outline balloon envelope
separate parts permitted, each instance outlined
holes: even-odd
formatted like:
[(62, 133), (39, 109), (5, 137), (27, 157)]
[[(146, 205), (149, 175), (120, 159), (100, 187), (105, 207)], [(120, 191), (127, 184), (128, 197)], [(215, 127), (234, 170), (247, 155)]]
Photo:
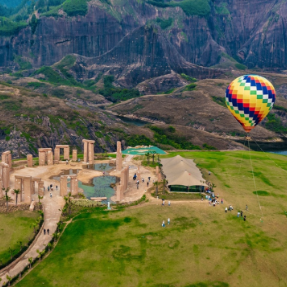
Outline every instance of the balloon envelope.
[(243, 127), (246, 132), (249, 132), (258, 124), (265, 118), (274, 105), (276, 96), (274, 87), (268, 80), (261, 76), (255, 75), (245, 75), (235, 79), (227, 88), (226, 93), (226, 103), (228, 108), (232, 114), (236, 119)]

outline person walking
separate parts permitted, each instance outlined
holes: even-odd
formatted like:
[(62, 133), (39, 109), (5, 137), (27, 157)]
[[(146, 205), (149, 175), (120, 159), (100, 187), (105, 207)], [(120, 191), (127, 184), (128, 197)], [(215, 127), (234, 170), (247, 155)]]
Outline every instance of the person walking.
[(162, 222), (162, 227), (165, 227), (165, 221)]
[(66, 165), (68, 165), (68, 160), (66, 160)]
[(137, 182), (136, 184), (137, 186), (137, 190), (139, 187), (139, 182)]
[(147, 180), (147, 188), (149, 186), (149, 182)]
[(168, 206), (172, 205), (171, 204), (170, 200), (169, 202), (168, 200)]
[(227, 206), (225, 209), (225, 213), (227, 213)]
[(246, 205), (246, 211), (248, 211), (248, 205)]
[(50, 198), (52, 198), (52, 193), (50, 191)]
[(167, 223), (168, 221), (168, 226), (170, 223), (170, 218), (168, 218)]
[(47, 233), (49, 236), (49, 229), (47, 229)]
[(246, 216), (245, 214), (243, 218), (244, 220), (245, 222), (246, 220)]
[(50, 190), (49, 185), (47, 189), (49, 193)]
[(45, 236), (46, 233), (46, 229), (43, 230)]
[(162, 206), (164, 206), (164, 199), (162, 199)]
[(243, 217), (243, 211), (241, 211), (241, 217)]
[(240, 212), (238, 211), (237, 216), (239, 219), (240, 213)]

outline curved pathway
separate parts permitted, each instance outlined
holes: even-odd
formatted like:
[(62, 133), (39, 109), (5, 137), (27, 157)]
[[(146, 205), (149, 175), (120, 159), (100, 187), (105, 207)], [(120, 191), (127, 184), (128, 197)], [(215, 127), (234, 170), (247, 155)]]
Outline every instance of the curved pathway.
[[(61, 215), (62, 209), (65, 203), (63, 198), (58, 195), (53, 195), (52, 199), (47, 192), (42, 201), (44, 210), (44, 223), (42, 228), (37, 236), (34, 241), (25, 253), (24, 253), (17, 259), (8, 266), (0, 270), (0, 278), (3, 280), (0, 282), (0, 286), (7, 282), (6, 275), (13, 277), (19, 274), (25, 267), (29, 265), (28, 259), (31, 257), (34, 259), (38, 256), (37, 250), (42, 251), (50, 241), (54, 232), (56, 231), (57, 225), (60, 219)], [(49, 235), (44, 235), (43, 229), (49, 229)]]

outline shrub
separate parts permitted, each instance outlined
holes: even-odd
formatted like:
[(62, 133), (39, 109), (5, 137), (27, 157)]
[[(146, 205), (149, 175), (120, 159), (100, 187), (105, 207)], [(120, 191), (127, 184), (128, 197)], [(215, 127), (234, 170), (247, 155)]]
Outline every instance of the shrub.
[(23, 21), (21, 22), (15, 22), (5, 17), (0, 17), (0, 36), (9, 36), (17, 34), (19, 31), (27, 26), (27, 23)]
[(184, 0), (180, 2), (162, 2), (151, 0), (148, 3), (158, 7), (164, 8), (169, 7), (181, 7), (187, 16), (197, 15), (202, 17), (206, 16), (210, 13), (211, 9), (210, 4), (209, 6), (208, 0)]
[(74, 16), (81, 15), (83, 16), (87, 14), (88, 8), (87, 1), (85, 0), (68, 0), (64, 2), (63, 7), (64, 12), (66, 12), (68, 16)]
[(239, 63), (236, 63), (235, 66), (237, 69), (241, 70), (245, 70), (248, 68), (244, 65)]
[(212, 100), (218, 104), (224, 107), (226, 107), (226, 105), (225, 98), (223, 97), (212, 96)]
[(189, 76), (183, 73), (179, 75), (181, 76), (181, 77), (190, 82), (196, 82), (197, 80), (198, 79)]
[(187, 91), (192, 91), (196, 88), (196, 84), (194, 83), (190, 83), (192, 84), (187, 85), (184, 90)]
[(157, 18), (156, 21), (159, 25), (160, 25), (161, 29), (165, 29), (171, 26), (173, 22), (173, 19), (172, 18), (164, 19)]

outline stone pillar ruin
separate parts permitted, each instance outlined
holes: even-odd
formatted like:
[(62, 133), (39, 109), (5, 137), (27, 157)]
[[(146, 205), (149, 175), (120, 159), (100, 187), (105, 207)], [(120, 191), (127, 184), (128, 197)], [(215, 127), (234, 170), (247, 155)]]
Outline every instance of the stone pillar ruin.
[(34, 178), (30, 176), (21, 176), (15, 175), (15, 183), (14, 187), (15, 189), (19, 189), (20, 191), (18, 198), (18, 202), (23, 202), (29, 204), (31, 204), (32, 200), (32, 195), (35, 194), (35, 182), (38, 182), (38, 194), (42, 196), (42, 195), (44, 195), (43, 189), (44, 183), (45, 182), (41, 181), (41, 178)]
[(62, 175), (60, 178), (60, 195), (63, 196), (67, 196), (68, 192), (67, 191), (67, 177), (66, 175)]
[(76, 163), (77, 159), (77, 150), (75, 149), (73, 149), (72, 154), (72, 161), (75, 161)]
[(94, 162), (94, 145), (95, 141), (93, 140), (89, 140), (83, 139), (82, 141), (84, 145), (84, 162), (86, 163), (93, 164)]
[(64, 149), (64, 158), (65, 160), (69, 160), (70, 156), (70, 149), (69, 145), (56, 145), (54, 151), (54, 157), (55, 161), (59, 161), (60, 159), (60, 150), (63, 149)]
[(116, 169), (117, 171), (121, 171), (122, 169), (122, 157), (121, 146), (121, 142), (119, 141), (117, 141), (117, 147), (116, 162)]
[(2, 166), (2, 185), (4, 189), (5, 187), (5, 189), (9, 187), (10, 183), (10, 169), (8, 164), (2, 162), (1, 164)]
[[(52, 153), (52, 149), (50, 148), (40, 148), (38, 149), (39, 157), (39, 166), (44, 166), (48, 161), (48, 152), (51, 151)], [(49, 161), (51, 165), (51, 154), (50, 156), (50, 161)], [(52, 163), (53, 165), (53, 162)]]
[(53, 165), (53, 152), (52, 151), (48, 151), (47, 156), (47, 165)]
[(38, 184), (38, 195), (43, 196), (44, 196), (44, 181), (39, 181)]
[(59, 161), (60, 159), (60, 148), (57, 146), (56, 145), (54, 152), (54, 159), (55, 161)]
[(27, 167), (33, 167), (33, 155), (32, 154), (28, 154), (27, 157)]
[(74, 195), (78, 195), (78, 182), (77, 175), (70, 175), (71, 179), (70, 186), (71, 195), (73, 196)]
[(121, 201), (122, 200), (124, 196), (124, 192), (127, 190), (129, 177), (129, 168), (128, 166), (123, 169), (122, 168), (121, 174), (120, 183), (117, 187), (116, 194), (117, 201)]
[(11, 170), (12, 168), (12, 156), (10, 151), (6, 151), (2, 153), (2, 162), (5, 163), (9, 165), (9, 169)]

